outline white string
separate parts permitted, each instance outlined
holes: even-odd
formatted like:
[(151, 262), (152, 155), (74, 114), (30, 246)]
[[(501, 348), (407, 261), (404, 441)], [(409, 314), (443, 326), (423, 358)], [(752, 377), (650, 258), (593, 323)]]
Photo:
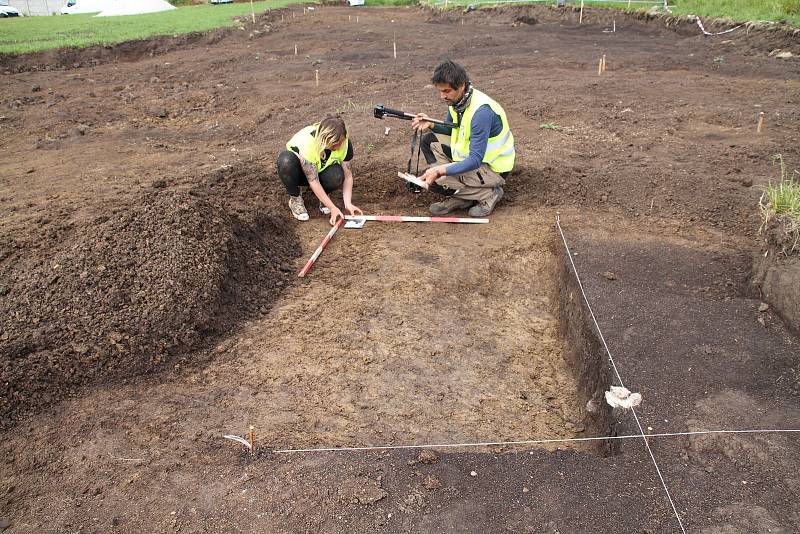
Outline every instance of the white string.
[[(571, 252), (560, 224), (560, 216), (556, 215), (556, 224), (558, 228), (574, 273), (580, 289), (595, 326), (608, 356), (620, 385), (624, 387), (622, 379), (605, 340), (585, 292), (573, 260)], [(671, 495), (650, 446), (641, 423), (634, 408), (630, 408), (633, 415), (647, 450), (652, 460), (657, 473), (682, 532), (685, 534), (686, 532)]]
[(698, 26), (704, 35), (711, 36), (717, 36), (726, 34), (734, 31), (744, 26), (744, 23), (737, 26), (720, 32), (712, 33), (707, 31), (704, 26), (701, 19), (696, 15), (689, 15), (686, 17), (690, 20), (695, 20)]
[[(507, 446), (539, 444), (549, 444), (569, 442), (581, 442), (611, 440), (636, 439), (643, 437), (640, 433), (631, 435), (572, 438), (541, 439), (514, 441), (479, 442), (440, 444), (383, 445), (375, 446), (324, 448), (287, 449), (274, 450), (273, 453), (302, 453), (325, 452), (341, 452), (408, 449), (442, 449), (468, 447)], [(644, 436), (649, 438), (686, 436), (710, 434), (735, 434), (758, 433), (800, 433), (800, 429), (753, 429), (751, 430), (711, 430), (645, 434)]]

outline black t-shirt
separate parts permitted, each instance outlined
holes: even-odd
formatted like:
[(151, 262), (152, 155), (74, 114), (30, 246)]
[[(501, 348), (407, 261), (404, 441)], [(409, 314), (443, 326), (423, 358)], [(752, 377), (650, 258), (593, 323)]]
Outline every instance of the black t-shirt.
[[(352, 143), (348, 138), (348, 147), (346, 155), (343, 161), (351, 161), (353, 158), (354, 152)], [(331, 153), (331, 149), (326, 149), (321, 157), (321, 164), (324, 165)]]

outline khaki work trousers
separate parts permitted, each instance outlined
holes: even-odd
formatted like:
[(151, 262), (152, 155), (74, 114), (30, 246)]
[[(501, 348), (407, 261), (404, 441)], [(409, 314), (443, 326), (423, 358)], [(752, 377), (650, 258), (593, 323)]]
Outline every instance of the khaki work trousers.
[[(444, 176), (436, 180), (436, 183), (459, 191), (454, 197), (465, 200), (482, 201), (493, 197), (493, 188), (505, 185), (505, 179), (489, 167), (487, 163), (482, 163), (478, 169), (462, 174), (450, 176)], [(443, 145), (449, 147), (451, 137), (443, 134), (435, 134), (437, 140), (430, 144), (431, 150), (436, 159), (433, 165), (448, 164), (454, 162), (444, 153)]]

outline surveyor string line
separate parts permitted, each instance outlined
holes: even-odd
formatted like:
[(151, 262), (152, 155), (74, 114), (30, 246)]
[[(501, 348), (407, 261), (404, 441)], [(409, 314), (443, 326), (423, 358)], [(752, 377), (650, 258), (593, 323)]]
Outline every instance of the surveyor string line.
[(687, 19), (695, 21), (703, 34), (707, 36), (717, 36), (726, 34), (734, 31), (744, 26), (744, 24), (741, 24), (735, 27), (719, 32), (713, 33), (706, 30), (703, 24), (701, 19), (696, 15), (687, 15)]
[[(619, 436), (605, 436), (573, 438), (534, 439), (530, 440), (458, 443), (438, 444), (379, 445), (374, 446), (289, 449), (274, 450), (273, 453), (305, 453), (328, 452), (342, 452), (409, 449), (442, 449), (466, 447), (505, 446), (541, 444), (551, 444), (571, 442), (584, 442), (614, 440), (636, 439), (641, 438), (642, 434), (631, 434)], [(665, 433), (651, 433), (644, 436), (651, 438), (672, 437), (717, 434), (747, 434), (770, 433), (800, 433), (800, 429), (744, 429), (742, 430), (714, 430), (692, 431)]]
[[(556, 215), (556, 225), (559, 231), (574, 274), (593, 322), (611, 363), (614, 371), (621, 387), (625, 387), (615, 362), (597, 321), (594, 313), (587, 296), (575, 265), (567, 241), (560, 223), (560, 215)], [(687, 533), (686, 532), (681, 519), (650, 445), (646, 436), (642, 425), (634, 408), (630, 408), (633, 415), (647, 450), (650, 456), (660, 481), (683, 534)]]

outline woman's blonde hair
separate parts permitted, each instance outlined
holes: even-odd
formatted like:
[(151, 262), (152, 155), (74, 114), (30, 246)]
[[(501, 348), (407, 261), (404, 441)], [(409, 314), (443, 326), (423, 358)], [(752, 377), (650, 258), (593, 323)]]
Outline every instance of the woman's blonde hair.
[(343, 141), (347, 136), (347, 132), (345, 124), (342, 118), (337, 115), (331, 115), (322, 120), (319, 124), (316, 135), (316, 139), (319, 149), (321, 157), (326, 149), (331, 149)]

